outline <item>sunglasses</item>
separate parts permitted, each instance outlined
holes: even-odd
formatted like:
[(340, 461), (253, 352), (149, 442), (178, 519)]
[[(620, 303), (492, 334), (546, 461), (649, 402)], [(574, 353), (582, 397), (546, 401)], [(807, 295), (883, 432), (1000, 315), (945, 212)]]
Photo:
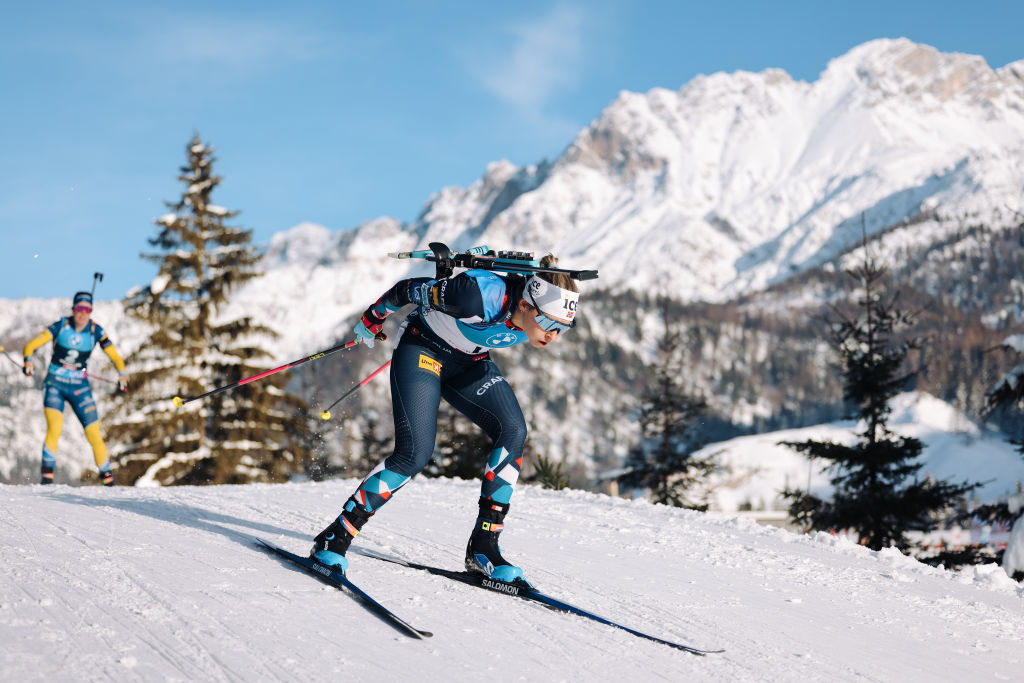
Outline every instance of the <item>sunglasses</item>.
[(88, 313), (92, 311), (92, 307), (81, 305), (73, 307), (74, 312), (79, 312)]
[(543, 313), (539, 313), (535, 318), (536, 321), (541, 328), (546, 331), (556, 331), (560, 333), (567, 331), (575, 327), (575, 319), (570, 323), (564, 323), (549, 317)]

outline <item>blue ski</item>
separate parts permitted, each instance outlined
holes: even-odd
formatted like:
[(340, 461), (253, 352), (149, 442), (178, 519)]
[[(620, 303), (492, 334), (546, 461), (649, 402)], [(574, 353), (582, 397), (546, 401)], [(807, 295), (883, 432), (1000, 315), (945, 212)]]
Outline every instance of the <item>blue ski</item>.
[(308, 558), (294, 554), (261, 538), (254, 537), (255, 541), (264, 548), (269, 550), (303, 568), (321, 580), (340, 589), (346, 589), (361, 600), (364, 606), (392, 625), (401, 632), (415, 638), (425, 638), (432, 637), (433, 633), (417, 629), (378, 602), (354, 584), (342, 573)]
[(539, 603), (551, 609), (587, 618), (606, 625), (623, 630), (633, 635), (699, 656), (724, 652), (724, 650), (706, 650), (665, 640), (633, 629), (547, 595), (533, 587), (530, 583), (522, 579), (518, 579), (514, 582), (507, 582), (491, 579), (481, 574), (467, 571), (455, 571), (408, 561), (364, 548), (351, 548), (350, 551), (367, 557), (430, 573), (470, 585)]

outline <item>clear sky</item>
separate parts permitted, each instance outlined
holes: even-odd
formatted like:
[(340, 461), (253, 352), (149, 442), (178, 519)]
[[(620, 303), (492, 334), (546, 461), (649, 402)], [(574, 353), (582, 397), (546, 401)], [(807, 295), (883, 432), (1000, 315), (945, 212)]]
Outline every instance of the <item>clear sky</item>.
[(155, 275), (154, 266), (138, 258), (155, 232), (152, 222), (183, 189), (176, 177), (193, 131), (218, 149), (215, 170), (225, 179), (212, 197), (218, 205), (243, 212), (233, 223), (253, 230), (256, 243), (303, 221), (313, 221), (339, 231), (383, 215), (411, 221), (431, 194), (446, 185), (469, 185), (491, 161), (504, 158), (522, 166), (557, 157), (575, 135), (623, 90), (678, 89), (698, 74), (779, 67), (801, 80), (815, 80), (829, 60), (870, 39), (903, 36), (945, 51), (981, 54), (993, 68), (1024, 58), (1024, 2), (867, 1), (856, 3), (822, 0), (787, 2), (597, 0), (424, 2), (420, 1), (226, 2), (117, 0), (90, 2), (3, 2), (0, 21), (0, 298), (68, 296), (91, 285), (93, 271), (106, 274), (96, 296), (113, 299)]

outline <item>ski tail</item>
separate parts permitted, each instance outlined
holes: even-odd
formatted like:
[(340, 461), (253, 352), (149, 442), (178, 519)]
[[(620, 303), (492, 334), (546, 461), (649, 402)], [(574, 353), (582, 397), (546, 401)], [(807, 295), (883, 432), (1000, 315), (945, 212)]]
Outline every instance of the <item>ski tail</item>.
[(259, 537), (253, 537), (259, 546), (276, 554), (301, 567), (321, 580), (340, 589), (346, 590), (359, 599), (364, 607), (401, 632), (413, 638), (422, 639), (432, 637), (432, 633), (414, 627), (357, 586), (342, 573), (307, 557), (300, 556), (295, 554)]

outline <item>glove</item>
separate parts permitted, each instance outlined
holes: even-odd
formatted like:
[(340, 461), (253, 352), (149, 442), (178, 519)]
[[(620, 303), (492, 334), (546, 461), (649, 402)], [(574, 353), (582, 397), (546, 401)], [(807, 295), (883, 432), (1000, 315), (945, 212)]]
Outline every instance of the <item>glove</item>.
[(126, 392), (128, 388), (128, 381), (127, 374), (120, 372), (117, 381), (120, 391)]
[(33, 364), (30, 358), (24, 358), (23, 374), (28, 377), (33, 377)]
[(382, 297), (373, 305), (368, 308), (362, 315), (359, 323), (355, 326), (354, 331), (358, 341), (365, 343), (368, 347), (373, 348), (375, 340), (383, 340), (387, 337), (382, 333), (382, 329), (384, 321), (390, 312), (384, 302)]

